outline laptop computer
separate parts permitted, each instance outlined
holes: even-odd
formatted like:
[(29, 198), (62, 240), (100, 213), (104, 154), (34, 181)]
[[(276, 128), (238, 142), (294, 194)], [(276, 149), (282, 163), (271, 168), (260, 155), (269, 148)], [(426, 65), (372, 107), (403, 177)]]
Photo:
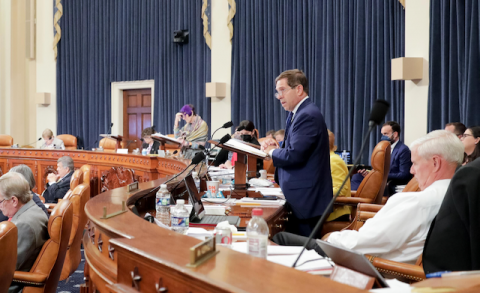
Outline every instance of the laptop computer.
[(364, 274), (373, 277), (377, 280), (381, 287), (388, 288), (389, 286), (383, 277), (364, 255), (358, 252), (340, 247), (335, 245), (328, 242), (317, 239), (316, 242), (325, 253), (334, 263), (339, 265)]
[(192, 176), (188, 175), (184, 180), (187, 191), (189, 195), (189, 201), (192, 205), (192, 208), (189, 219), (190, 221), (190, 226), (215, 226), (219, 223), (224, 221), (228, 221), (230, 225), (233, 225), (237, 227), (240, 223), (240, 217), (236, 216), (207, 215), (205, 215), (205, 210), (201, 198), (199, 194)]

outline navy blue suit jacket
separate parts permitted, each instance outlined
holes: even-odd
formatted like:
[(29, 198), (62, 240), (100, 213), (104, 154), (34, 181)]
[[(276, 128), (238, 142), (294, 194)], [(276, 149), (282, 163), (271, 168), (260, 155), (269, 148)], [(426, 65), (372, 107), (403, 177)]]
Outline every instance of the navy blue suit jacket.
[(300, 219), (307, 219), (322, 215), (333, 196), (332, 180), (330, 168), (329, 145), (327, 129), (323, 116), (317, 106), (308, 98), (301, 104), (296, 113), (289, 130), (288, 135), (283, 143), (284, 147), (274, 151), (272, 155), (273, 163), (276, 168), (275, 173), (275, 177), (276, 181), (280, 186), (296, 217)]
[(395, 185), (403, 184), (407, 184), (412, 177), (410, 170), (412, 165), (411, 158), (411, 152), (409, 148), (403, 142), (399, 141), (393, 150), (391, 157), (391, 161), (389, 174), (387, 179)]
[(54, 184), (51, 184), (47, 183), (47, 188), (44, 192), (43, 195), (45, 199), (46, 203), (58, 203), (58, 199), (63, 199), (63, 198), (70, 188), (70, 181), (73, 174), (73, 172), (71, 172), (68, 174), (62, 179), (58, 182)]

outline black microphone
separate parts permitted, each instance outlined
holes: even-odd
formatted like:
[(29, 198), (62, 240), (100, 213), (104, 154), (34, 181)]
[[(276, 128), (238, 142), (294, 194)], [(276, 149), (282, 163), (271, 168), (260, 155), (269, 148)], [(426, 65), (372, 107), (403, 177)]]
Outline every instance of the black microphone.
[(109, 132), (106, 134), (109, 134), (110, 136), (112, 128), (114, 124), (113, 121), (110, 126)]
[(297, 263), (304, 251), (307, 245), (313, 237), (314, 237), (329, 215), (329, 211), (331, 210), (336, 199), (339, 195), (344, 186), (359, 163), (365, 146), (368, 139), (375, 126), (381, 123), (385, 117), (388, 111), (390, 105), (387, 101), (383, 100), (376, 100), (372, 108), (369, 121), (369, 128), (367, 133), (363, 141), (359, 152), (354, 162), (353, 166), (345, 178), (342, 184), (335, 195), (331, 200), (329, 204), (323, 213), (303, 247), (301, 252), (292, 266), (292, 268), (295, 268)]
[(212, 140), (214, 135), (218, 130), (232, 127), (233, 125), (232, 121), (228, 121), (230, 122), (227, 122), (220, 127), (221, 128), (216, 129), (212, 135), (211, 136)]
[[(217, 144), (207, 152), (208, 156), (212, 150), (221, 145), (222, 145), (231, 139), (231, 136), (229, 134), (225, 134), (220, 140), (218, 144)], [(207, 174), (208, 176), (208, 172), (211, 165), (208, 165), (207, 170)], [(218, 153), (217, 153), (214, 159), (215, 162), (216, 156), (218, 156)], [(199, 174), (200, 174), (201, 169), (200, 167)]]
[[(202, 162), (205, 158), (206, 157), (203, 151), (201, 152), (199, 152), (195, 155), (190, 164), (179, 173), (162, 184), (166, 184), (176, 178), (187, 170), (190, 166), (195, 165), (197, 165)], [(192, 169), (193, 171), (193, 168)]]
[(42, 138), (43, 137), (39, 137), (38, 140), (35, 141), (26, 145), (22, 146), (23, 147), (31, 145), (41, 140)]

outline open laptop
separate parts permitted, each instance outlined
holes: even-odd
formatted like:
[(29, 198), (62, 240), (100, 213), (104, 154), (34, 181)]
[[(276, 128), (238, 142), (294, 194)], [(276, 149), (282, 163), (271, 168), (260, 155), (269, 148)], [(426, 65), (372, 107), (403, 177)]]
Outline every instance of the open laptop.
[(358, 252), (340, 247), (335, 245), (328, 242), (317, 239), (316, 242), (325, 253), (334, 263), (339, 265), (364, 274), (373, 277), (377, 280), (381, 287), (388, 288), (389, 286), (383, 277), (364, 255)]
[(230, 225), (233, 225), (237, 227), (240, 223), (240, 217), (236, 216), (207, 215), (205, 215), (205, 210), (199, 194), (192, 176), (188, 175), (184, 180), (186, 188), (189, 194), (189, 200), (192, 205), (192, 209), (190, 215), (190, 226), (215, 226), (219, 223), (224, 221), (228, 221)]

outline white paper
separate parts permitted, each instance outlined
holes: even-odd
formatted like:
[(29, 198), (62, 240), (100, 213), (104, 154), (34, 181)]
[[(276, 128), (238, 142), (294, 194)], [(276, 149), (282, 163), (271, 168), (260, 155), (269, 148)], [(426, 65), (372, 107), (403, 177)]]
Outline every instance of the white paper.
[(235, 139), (231, 139), (224, 144), (227, 146), (229, 146), (235, 149), (241, 150), (245, 152), (257, 155), (264, 158), (265, 157), (268, 155), (262, 151), (251, 146), (245, 144)]

